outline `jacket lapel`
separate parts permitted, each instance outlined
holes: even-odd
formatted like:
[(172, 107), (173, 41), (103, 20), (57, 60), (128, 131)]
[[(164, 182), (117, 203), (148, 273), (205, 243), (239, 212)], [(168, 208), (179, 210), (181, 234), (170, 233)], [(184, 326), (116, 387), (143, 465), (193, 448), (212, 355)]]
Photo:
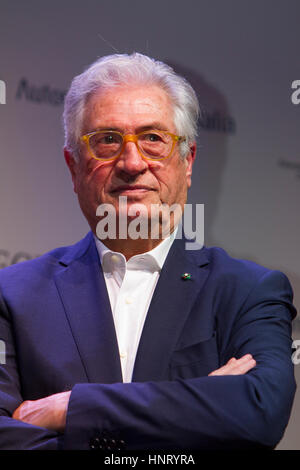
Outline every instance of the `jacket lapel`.
[(104, 383), (122, 382), (122, 377), (116, 335), (106, 286), (92, 234), (90, 233), (81, 243), (80, 250), (61, 258), (59, 262), (61, 266), (60, 272), (56, 276), (55, 280), (69, 323), (88, 381)]
[[(185, 251), (184, 244), (186, 239), (180, 240), (176, 239), (173, 243), (162, 270), (150, 305), (140, 341), (133, 374), (133, 381), (165, 380), (171, 352), (175, 349), (183, 327), (194, 303), (208, 276), (208, 270), (203, 268), (209, 263), (205, 248), (195, 251)], [(181, 277), (185, 273), (189, 273), (192, 277), (186, 280)]]

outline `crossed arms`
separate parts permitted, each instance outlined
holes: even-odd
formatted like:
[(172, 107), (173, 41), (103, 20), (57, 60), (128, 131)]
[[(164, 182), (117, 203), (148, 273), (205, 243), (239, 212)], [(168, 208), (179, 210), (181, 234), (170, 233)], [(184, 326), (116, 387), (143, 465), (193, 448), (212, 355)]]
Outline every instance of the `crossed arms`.
[[(25, 423), (45, 428), (53, 431), (64, 432), (66, 423), (67, 411), (71, 393), (71, 391), (54, 394), (41, 399), (32, 401), (28, 400), (24, 401), (13, 413), (12, 418), (19, 420)], [(209, 374), (211, 376), (234, 375), (240, 375), (245, 374), (255, 366), (256, 362), (249, 353), (240, 359), (232, 358), (227, 362), (227, 364)]]
[[(8, 350), (8, 366), (2, 366), (0, 372), (0, 449), (89, 449), (89, 441), (104, 430), (112, 435), (120, 434), (125, 439), (127, 449), (182, 448), (212, 449), (219, 448), (274, 448), (282, 436), (288, 421), (295, 391), (295, 384), (291, 359), (291, 340), (290, 336), (291, 320), (295, 312), (291, 305), (291, 291), (285, 277), (273, 271), (265, 275), (252, 290), (230, 329), (226, 343), (220, 352), (220, 363), (225, 365), (206, 376), (171, 381), (119, 383), (105, 384), (99, 383), (76, 383), (71, 391), (58, 393), (36, 400), (22, 400), (22, 389), (18, 382), (18, 374), (14, 347)], [(13, 340), (8, 308), (0, 298), (0, 323), (1, 335), (12, 346)], [(221, 320), (227, 325), (228, 320), (223, 314)]]

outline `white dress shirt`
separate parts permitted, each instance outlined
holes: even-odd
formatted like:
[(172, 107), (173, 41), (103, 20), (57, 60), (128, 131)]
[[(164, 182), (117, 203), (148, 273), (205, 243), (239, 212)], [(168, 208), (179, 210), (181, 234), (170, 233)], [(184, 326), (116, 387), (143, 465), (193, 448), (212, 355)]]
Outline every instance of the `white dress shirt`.
[(146, 316), (159, 275), (170, 248), (176, 236), (176, 229), (169, 237), (165, 239), (157, 246), (149, 252), (133, 256), (127, 261), (123, 254), (109, 250), (100, 240), (95, 237), (96, 244), (100, 259), (107, 288), (115, 327), (119, 350), (123, 378), (123, 382), (130, 382), (132, 378), (133, 368), (140, 338)]

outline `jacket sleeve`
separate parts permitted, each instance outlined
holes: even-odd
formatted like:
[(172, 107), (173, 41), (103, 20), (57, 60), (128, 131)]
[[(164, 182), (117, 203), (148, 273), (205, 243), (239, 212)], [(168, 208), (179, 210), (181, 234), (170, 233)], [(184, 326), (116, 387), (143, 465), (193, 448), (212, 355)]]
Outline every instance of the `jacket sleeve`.
[(291, 358), (291, 319), (296, 312), (291, 303), (292, 293), (288, 279), (281, 273), (273, 271), (265, 273), (258, 281), (238, 310), (228, 338), (220, 347), (220, 361), (223, 365), (231, 356), (240, 357), (250, 352), (257, 361), (256, 367), (246, 374), (237, 376), (212, 376), (173, 381), (157, 382), (102, 384), (76, 384), (72, 391), (68, 409), (64, 443), (64, 449), (87, 449), (94, 446), (112, 451), (117, 442), (123, 442), (127, 450), (152, 449), (223, 449), (274, 448), (282, 437), (290, 415), (296, 386)]
[(10, 316), (7, 308), (0, 293), (0, 331), (1, 349), (0, 380), (0, 450), (27, 450), (31, 449), (38, 450), (51, 450), (60, 448), (62, 436), (52, 431), (36, 426), (26, 424), (11, 417), (15, 409), (23, 402), (20, 384), (16, 354), (12, 332)]

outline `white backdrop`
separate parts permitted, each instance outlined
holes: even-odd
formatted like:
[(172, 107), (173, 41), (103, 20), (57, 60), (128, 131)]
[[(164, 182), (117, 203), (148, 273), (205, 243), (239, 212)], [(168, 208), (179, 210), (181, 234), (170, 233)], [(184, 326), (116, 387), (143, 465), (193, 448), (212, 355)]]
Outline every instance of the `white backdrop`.
[[(88, 227), (79, 210), (62, 154), (63, 136), (61, 121), (63, 96), (72, 78), (98, 57), (115, 52), (142, 52), (166, 62), (188, 78), (196, 90), (203, 110), (199, 139), (198, 159), (195, 165), (189, 202), (205, 203), (205, 243), (221, 246), (234, 256), (253, 260), (270, 268), (280, 269), (287, 274), (294, 288), (296, 306), (300, 309), (300, 258), (298, 246), (300, 235), (299, 207), (300, 195), (300, 145), (299, 128), (300, 106), (292, 102), (292, 82), (300, 79), (299, 44), (299, 26), (300, 4), (297, 0), (164, 0), (140, 1), (108, 0), (53, 0), (49, 2), (42, 0), (0, 0), (0, 79), (6, 86), (5, 105), (3, 93), (4, 87), (0, 86), (0, 173), (0, 267), (38, 255), (55, 247), (76, 242), (87, 232)], [(300, 439), (297, 423), (300, 419), (300, 391), (296, 397), (290, 424), (278, 449), (300, 449)], [(300, 328), (296, 319), (293, 333), (294, 339), (300, 339)], [(295, 368), (298, 383), (300, 379), (300, 364)]]

